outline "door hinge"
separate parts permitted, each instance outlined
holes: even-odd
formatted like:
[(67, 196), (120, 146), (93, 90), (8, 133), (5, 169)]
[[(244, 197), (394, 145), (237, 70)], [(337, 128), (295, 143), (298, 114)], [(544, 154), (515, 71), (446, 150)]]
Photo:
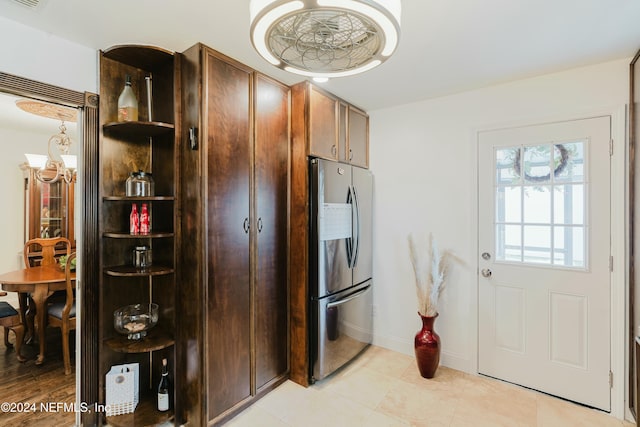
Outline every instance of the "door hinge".
[(612, 156), (613, 156), (613, 147), (614, 143), (613, 139), (610, 139), (609, 148), (609, 155)]
[(609, 384), (610, 388), (613, 388), (613, 374), (611, 370), (609, 373)]
[(612, 272), (613, 272), (613, 256), (610, 256), (609, 259), (609, 271)]

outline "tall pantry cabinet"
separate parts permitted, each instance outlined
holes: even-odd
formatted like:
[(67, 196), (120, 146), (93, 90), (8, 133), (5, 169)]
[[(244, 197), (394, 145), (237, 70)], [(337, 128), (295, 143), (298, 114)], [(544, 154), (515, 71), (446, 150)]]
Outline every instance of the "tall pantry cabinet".
[(176, 393), (184, 412), (178, 416), (192, 425), (216, 424), (227, 419), (262, 394), (285, 380), (288, 374), (288, 293), (287, 268), (289, 143), (289, 88), (201, 44), (197, 44), (182, 54), (181, 82), (183, 136), (180, 140), (180, 223), (182, 242), (177, 259), (179, 286), (176, 300), (178, 316), (177, 321), (177, 364), (183, 368), (184, 381), (177, 385)]

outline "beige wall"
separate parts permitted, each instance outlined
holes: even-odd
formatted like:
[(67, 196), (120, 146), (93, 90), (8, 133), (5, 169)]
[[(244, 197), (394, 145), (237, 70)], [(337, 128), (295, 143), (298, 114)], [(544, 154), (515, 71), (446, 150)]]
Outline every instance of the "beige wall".
[[(78, 91), (97, 92), (97, 53), (93, 50), (0, 17), (0, 71)], [(10, 271), (20, 266), (18, 255), (24, 242), (23, 193), (22, 172), (17, 166), (25, 161), (24, 153), (29, 152), (46, 154), (48, 137), (58, 132), (59, 123), (34, 116), (35, 119), (52, 122), (51, 132), (41, 130), (35, 132), (29, 127), (9, 127), (4, 124), (0, 130), (0, 185), (3, 202), (0, 230), (3, 242), (0, 246), (0, 272)], [(74, 124), (68, 124), (68, 134), (78, 143)], [(74, 145), (71, 150), (78, 152), (80, 147)]]
[(31, 28), (7, 19), (0, 16), (0, 71), (43, 82), (81, 92), (97, 92), (97, 83), (98, 79), (97, 68), (97, 51), (46, 33)]
[(407, 236), (410, 232), (427, 233), (432, 231), (442, 248), (450, 248), (464, 261), (464, 265), (455, 265), (449, 278), (436, 328), (442, 338), (443, 346), (442, 362), (446, 365), (471, 372), (475, 369), (476, 341), (476, 237), (475, 211), (476, 131), (512, 124), (532, 124), (550, 120), (568, 119), (624, 107), (628, 100), (628, 59), (538, 77), (388, 109), (371, 111), (371, 168), (375, 178), (374, 231), (374, 300), (376, 317), (374, 321), (375, 343), (408, 354), (413, 354), (413, 337), (420, 325), (416, 310), (414, 281), (408, 255)]

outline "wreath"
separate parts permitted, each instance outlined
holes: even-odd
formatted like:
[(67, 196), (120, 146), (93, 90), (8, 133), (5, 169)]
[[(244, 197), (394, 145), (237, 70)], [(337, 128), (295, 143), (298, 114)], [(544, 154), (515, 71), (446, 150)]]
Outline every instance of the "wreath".
[[(564, 171), (569, 164), (570, 154), (567, 148), (562, 144), (557, 144), (553, 146), (557, 148), (560, 154), (560, 162), (553, 171), (553, 176), (556, 177)], [(524, 176), (525, 180), (531, 182), (545, 182), (550, 180), (551, 172), (546, 175), (538, 176), (529, 175), (525, 170)], [(521, 174), (521, 149), (517, 148), (513, 167), (515, 172), (519, 177)]]

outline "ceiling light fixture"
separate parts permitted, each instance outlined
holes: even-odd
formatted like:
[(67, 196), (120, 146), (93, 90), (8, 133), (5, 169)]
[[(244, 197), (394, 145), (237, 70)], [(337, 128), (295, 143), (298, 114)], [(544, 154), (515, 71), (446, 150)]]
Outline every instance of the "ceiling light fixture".
[[(54, 183), (58, 181), (62, 178), (65, 182), (70, 183), (74, 180), (77, 172), (77, 157), (74, 155), (69, 155), (69, 150), (72, 140), (66, 133), (65, 121), (75, 122), (77, 118), (77, 111), (71, 108), (35, 100), (21, 99), (16, 101), (16, 106), (22, 110), (40, 116), (60, 120), (61, 124), (59, 127), (60, 132), (50, 137), (48, 143), (48, 156), (37, 154), (25, 154), (28, 164), (35, 172), (35, 177), (40, 181), (44, 183)], [(54, 146), (58, 151), (53, 150)]]
[(290, 72), (314, 78), (328, 78), (349, 76), (370, 70), (388, 59), (395, 51), (398, 45), (400, 33), (401, 0), (250, 0), (251, 40), (257, 52), (273, 65)]
[[(24, 154), (30, 167), (35, 169), (35, 175), (38, 180), (44, 183), (55, 183), (62, 177), (66, 183), (70, 183), (74, 180), (77, 167), (77, 156), (68, 154), (72, 140), (66, 133), (66, 127), (63, 120), (60, 126), (60, 133), (51, 136), (48, 143), (48, 156), (33, 154)], [(53, 145), (58, 149), (57, 153), (52, 150)]]

